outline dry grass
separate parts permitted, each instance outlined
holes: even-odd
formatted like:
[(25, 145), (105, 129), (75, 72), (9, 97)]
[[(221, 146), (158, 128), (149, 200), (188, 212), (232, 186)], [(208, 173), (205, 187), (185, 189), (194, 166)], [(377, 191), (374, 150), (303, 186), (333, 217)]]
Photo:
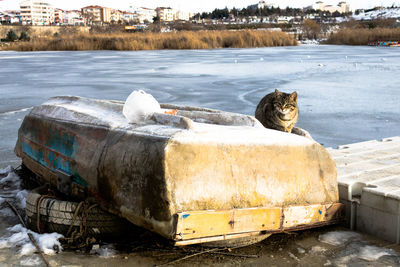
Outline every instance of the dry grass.
[(326, 42), (327, 44), (352, 45), (366, 45), (370, 42), (381, 41), (400, 41), (400, 28), (375, 28), (373, 29), (343, 29), (336, 33), (331, 36)]
[(281, 32), (255, 31), (246, 30), (244, 31), (202, 31), (194, 32), (188, 31), (165, 33), (154, 33), (150, 32), (142, 33), (127, 33), (95, 34), (83, 33), (72, 35), (64, 35), (53, 37), (32, 38), (31, 42), (23, 42), (12, 44), (6, 50), (31, 51), (58, 51), (91, 50), (148, 50), (171, 49), (200, 49), (223, 48), (242, 48), (257, 47), (280, 46), (288, 46), (297, 45), (297, 41), (293, 37)]

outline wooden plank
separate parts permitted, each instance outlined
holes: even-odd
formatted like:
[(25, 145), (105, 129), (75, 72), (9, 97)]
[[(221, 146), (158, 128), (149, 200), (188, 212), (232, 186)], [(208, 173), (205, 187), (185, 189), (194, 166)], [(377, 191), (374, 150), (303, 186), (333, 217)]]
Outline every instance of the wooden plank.
[(295, 206), (290, 206), (283, 209), (284, 215), (283, 230), (290, 229), (305, 225), (311, 225), (323, 222), (328, 222), (342, 216), (342, 212), (343, 204), (339, 203), (334, 203), (326, 205), (321, 205)]
[(304, 229), (308, 225), (312, 227), (319, 226), (335, 221), (335, 222), (342, 217), (343, 204), (339, 203), (330, 203), (328, 204), (303, 205), (283, 207), (238, 209), (224, 210), (217, 210), (195, 211), (178, 213), (177, 228), (175, 240), (183, 244), (195, 243), (198, 241), (182, 242), (186, 240), (207, 240), (220, 240), (226, 239), (228, 235), (232, 235), (241, 234), (250, 235), (261, 232), (266, 233), (282, 232), (287, 230)]
[(276, 230), (280, 228), (281, 212), (281, 208), (252, 208), (248, 209), (216, 210), (186, 212), (178, 214), (177, 239), (188, 239), (204, 237), (251, 232), (257, 232), (269, 230)]

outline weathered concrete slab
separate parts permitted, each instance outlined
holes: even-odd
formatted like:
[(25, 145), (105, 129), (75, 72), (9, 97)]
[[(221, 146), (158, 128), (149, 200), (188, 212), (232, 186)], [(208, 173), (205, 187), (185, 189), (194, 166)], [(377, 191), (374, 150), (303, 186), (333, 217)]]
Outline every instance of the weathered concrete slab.
[(339, 195), (340, 201), (346, 205), (346, 209), (347, 215), (351, 228), (359, 230), (385, 239), (389, 241), (399, 243), (400, 241), (400, 136), (387, 138), (380, 141), (375, 140), (340, 146), (337, 149), (327, 148), (336, 163), (338, 173)]

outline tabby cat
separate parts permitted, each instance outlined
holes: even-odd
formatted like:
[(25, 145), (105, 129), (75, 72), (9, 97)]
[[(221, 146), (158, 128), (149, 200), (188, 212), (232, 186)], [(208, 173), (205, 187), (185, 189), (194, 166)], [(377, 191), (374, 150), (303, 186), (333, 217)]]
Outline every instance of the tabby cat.
[(296, 91), (290, 94), (284, 93), (279, 91), (276, 88), (274, 92), (267, 95), (261, 100), (256, 109), (255, 116), (263, 125), (264, 127), (277, 130), (291, 133), (294, 126), (298, 119), (297, 93)]

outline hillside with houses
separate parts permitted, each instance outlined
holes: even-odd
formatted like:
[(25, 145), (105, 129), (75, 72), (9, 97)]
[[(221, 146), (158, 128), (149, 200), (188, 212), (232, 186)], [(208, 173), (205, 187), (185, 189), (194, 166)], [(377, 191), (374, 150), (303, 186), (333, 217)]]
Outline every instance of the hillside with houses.
[(358, 20), (369, 20), (379, 18), (400, 18), (400, 12), (398, 7), (386, 8), (380, 7), (370, 10), (355, 10), (343, 0), (336, 5), (327, 5), (321, 1), (316, 2), (312, 5), (301, 8), (281, 8), (265, 1), (260, 1), (256, 4), (244, 8), (216, 9), (212, 12), (194, 13), (166, 7), (151, 8), (131, 5), (126, 10), (122, 10), (96, 5), (84, 6), (77, 10), (65, 10), (55, 7), (44, 1), (29, 0), (20, 3), (20, 10), (0, 10), (0, 24), (41, 25), (66, 25), (73, 26), (117, 24), (150, 24), (156, 22), (161, 22), (168, 23), (180, 21), (181, 22), (201, 24), (244, 24), (248, 23), (253, 24), (261, 23), (282, 24), (299, 24), (305, 19), (311, 19), (323, 23), (340, 22), (353, 19)]

